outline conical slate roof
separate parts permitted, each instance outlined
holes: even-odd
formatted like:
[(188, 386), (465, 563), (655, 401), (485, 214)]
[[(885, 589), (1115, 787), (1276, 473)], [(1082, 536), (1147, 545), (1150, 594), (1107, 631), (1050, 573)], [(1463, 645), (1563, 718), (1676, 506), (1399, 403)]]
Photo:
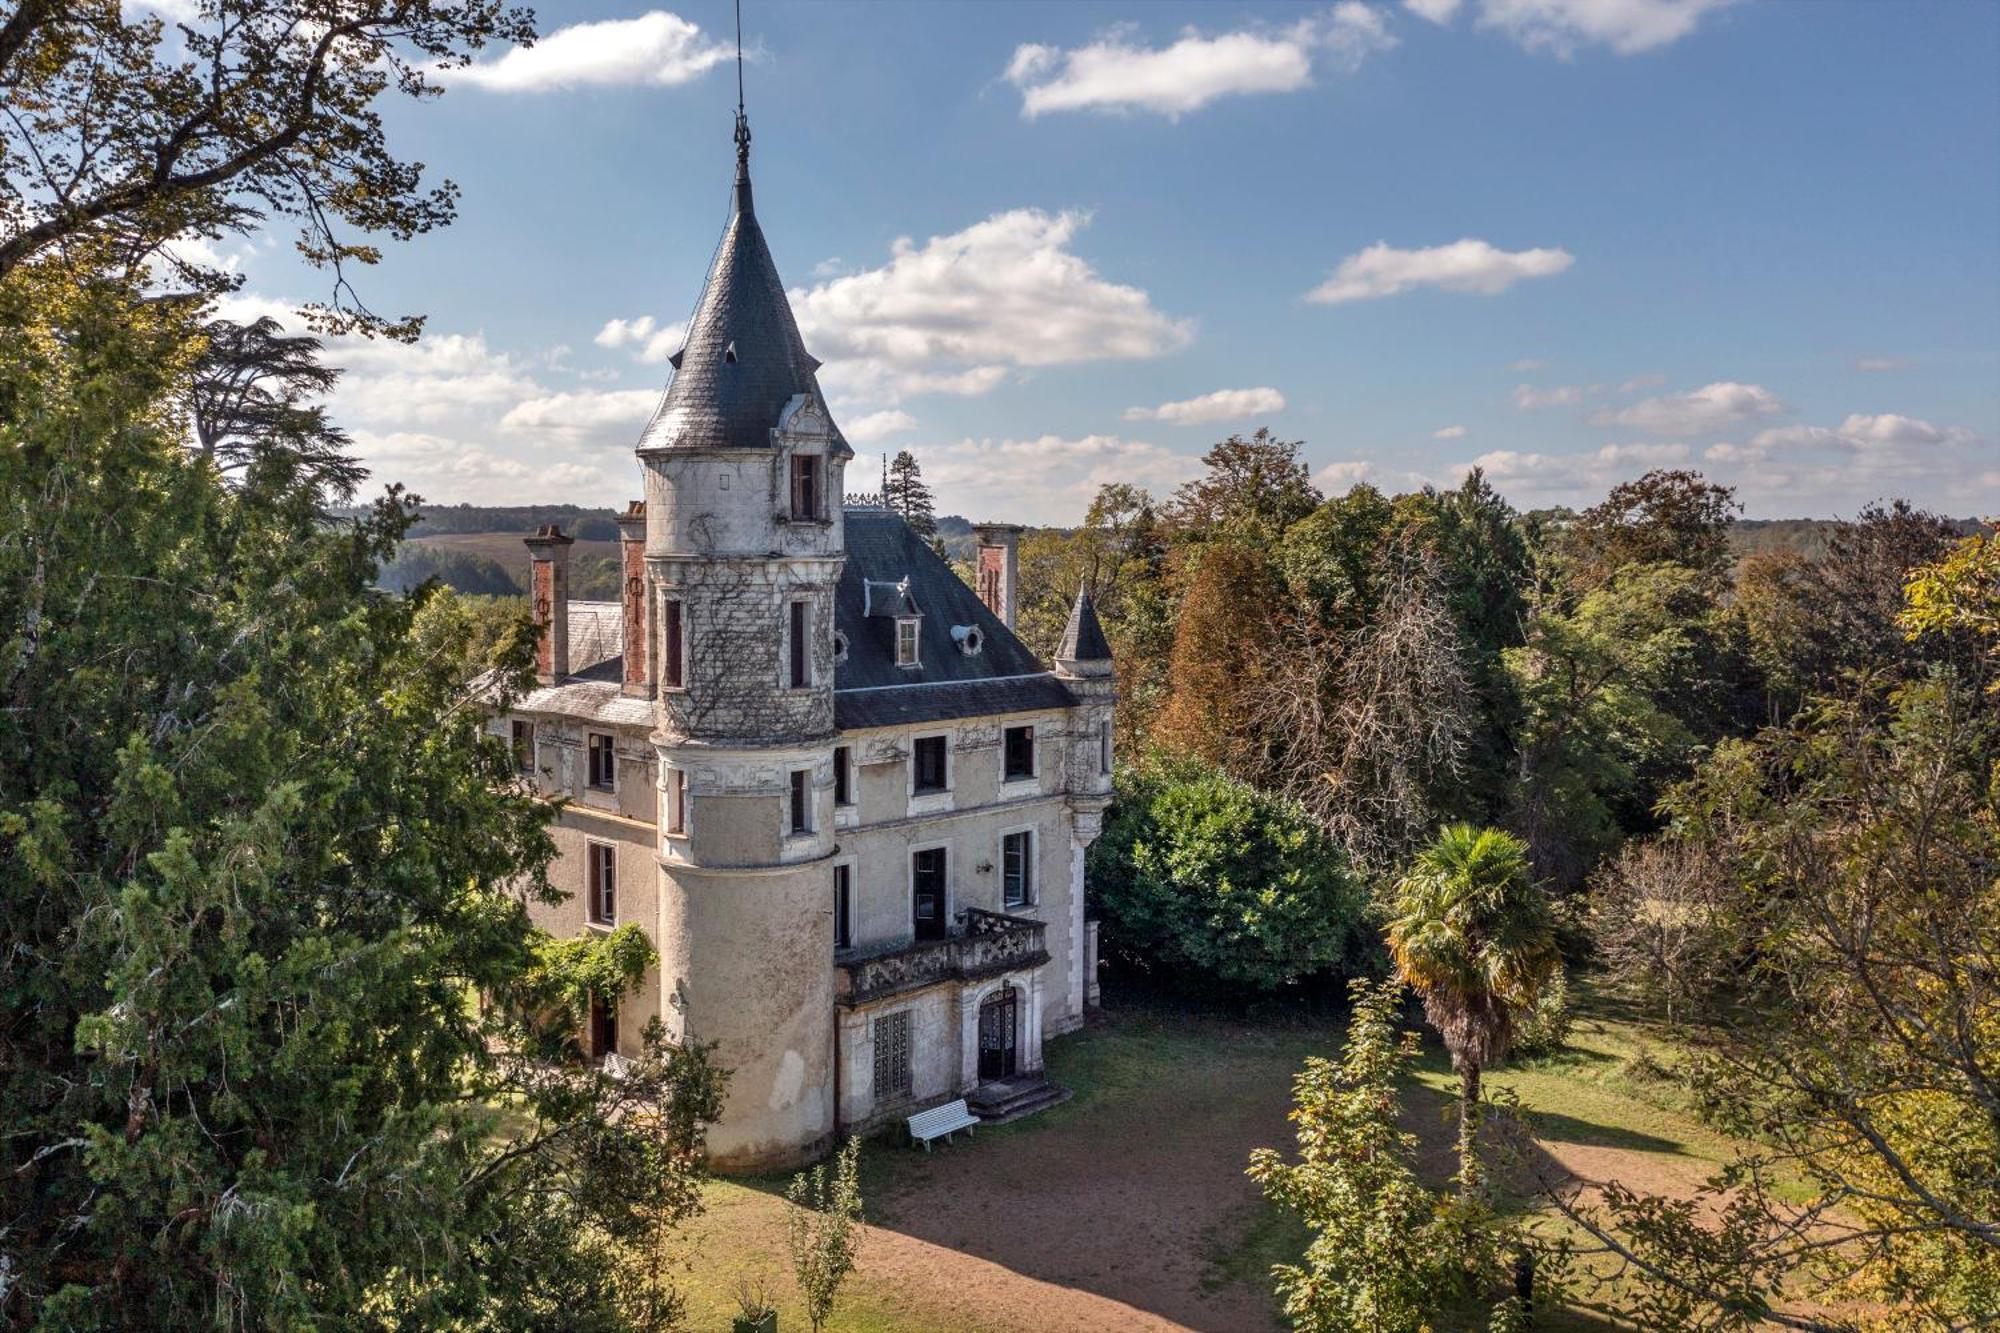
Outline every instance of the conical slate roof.
[(1058, 661), (1088, 662), (1111, 661), (1112, 655), (1087, 589), (1080, 588), (1069, 617), (1056, 657)]
[(660, 406), (641, 437), (640, 450), (682, 447), (767, 447), (785, 404), (796, 394), (810, 394), (825, 412), (814, 372), (820, 364), (805, 349), (774, 262), (754, 212), (748, 172), (748, 130), (739, 120), (735, 205), (680, 352), (670, 359), (675, 371)]

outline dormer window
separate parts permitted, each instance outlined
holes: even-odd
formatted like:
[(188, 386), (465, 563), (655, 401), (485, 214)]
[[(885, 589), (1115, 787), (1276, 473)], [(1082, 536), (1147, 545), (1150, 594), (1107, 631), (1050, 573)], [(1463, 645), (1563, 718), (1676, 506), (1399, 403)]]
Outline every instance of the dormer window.
[(822, 515), (821, 459), (815, 455), (794, 455), (791, 460), (791, 518), (795, 521), (817, 521)]
[(918, 633), (920, 622), (917, 618), (900, 618), (896, 623), (896, 659), (898, 667), (916, 667), (920, 665)]
[(723, 358), (726, 364), (736, 364), (738, 360), (735, 344), (732, 340), (726, 347)]

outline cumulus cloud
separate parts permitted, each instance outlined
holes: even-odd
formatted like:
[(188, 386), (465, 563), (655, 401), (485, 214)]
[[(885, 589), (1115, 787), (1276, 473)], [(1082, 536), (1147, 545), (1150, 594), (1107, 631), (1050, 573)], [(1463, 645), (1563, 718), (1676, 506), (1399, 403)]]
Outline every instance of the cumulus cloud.
[(1686, 393), (1643, 399), (1623, 409), (1601, 411), (1590, 418), (1593, 425), (1621, 427), (1664, 436), (1695, 436), (1723, 431), (1742, 423), (1782, 415), (1788, 407), (1777, 395), (1759, 385), (1718, 381)]
[(515, 404), (499, 420), (499, 429), (511, 433), (542, 436), (567, 443), (595, 442), (633, 444), (661, 397), (657, 389), (601, 391), (583, 390), (559, 392), (526, 399)]
[(1666, 382), (1666, 376), (1658, 373), (1646, 373), (1626, 380), (1618, 386), (1618, 393), (1629, 394), (1646, 388), (1657, 387)]
[(1356, 485), (1368, 480), (1375, 474), (1374, 464), (1368, 460), (1343, 460), (1327, 464), (1312, 475), (1312, 482), (1323, 494), (1330, 495), (1344, 494)]
[(1465, 238), (1450, 244), (1413, 250), (1397, 249), (1382, 241), (1342, 260), (1334, 274), (1304, 297), (1311, 302), (1329, 304), (1386, 297), (1419, 287), (1490, 295), (1500, 293), (1520, 280), (1558, 275), (1573, 265), (1574, 257), (1564, 249), (1532, 249), (1514, 252), (1502, 251), (1482, 239)]
[(1136, 484), (1162, 496), (1203, 471), (1197, 453), (1176, 451), (1148, 442), (1104, 434), (1069, 437), (1052, 433), (1030, 438), (972, 439), (928, 447), (918, 454), (926, 479), (937, 491), (940, 511), (956, 511), (975, 517), (994, 515), (1021, 522), (1071, 524), (1079, 521), (1102, 485), (1118, 482)]
[(649, 315), (630, 319), (615, 318), (608, 321), (592, 339), (597, 346), (613, 349), (629, 348), (637, 361), (648, 364), (663, 364), (685, 344), (687, 327), (684, 322), (658, 323)]
[(1422, 18), (1439, 25), (1448, 25), (1462, 6), (1463, 0), (1404, 0), (1405, 8)]
[(1607, 444), (1596, 450), (1571, 454), (1554, 454), (1530, 451), (1498, 450), (1481, 454), (1466, 466), (1480, 468), (1503, 493), (1532, 495), (1538, 498), (1580, 500), (1602, 492), (1618, 481), (1657, 468), (1687, 462), (1691, 452), (1685, 444)]
[(1281, 391), (1268, 387), (1242, 389), (1222, 389), (1190, 399), (1163, 403), (1155, 407), (1134, 406), (1125, 410), (1122, 417), (1129, 421), (1159, 421), (1177, 425), (1188, 425), (1227, 420), (1239, 420), (1282, 411), (1287, 403)]
[(852, 443), (865, 444), (872, 443), (915, 428), (917, 420), (902, 410), (890, 409), (867, 414), (842, 425), (842, 432)]
[(1433, 438), (1443, 440), (1464, 438), (1467, 433), (1466, 427), (1459, 424), (1444, 426), (1431, 434)]
[[(1478, 26), (1501, 31), (1527, 50), (1568, 58), (1583, 46), (1600, 45), (1620, 55), (1632, 55), (1667, 46), (1691, 34), (1705, 16), (1730, 4), (1734, 0), (1477, 0)], [(1447, 7), (1436, 0), (1423, 0), (1410, 6), (1422, 14), (1427, 6)]]
[(1019, 209), (994, 215), (963, 230), (919, 243), (905, 236), (894, 243), (889, 263), (789, 293), (807, 345), (829, 365), (821, 380), (830, 393), (849, 403), (878, 408), (921, 393), (975, 395), (992, 390), (1015, 368), (1157, 356), (1183, 347), (1193, 338), (1193, 323), (1162, 314), (1143, 289), (1108, 281), (1069, 247), (1089, 219), (1082, 213)]
[(1589, 391), (1582, 386), (1568, 385), (1541, 387), (1520, 383), (1513, 391), (1511, 397), (1515, 406), (1522, 410), (1534, 410), (1551, 407), (1580, 405)]
[(463, 84), (499, 93), (539, 93), (582, 86), (671, 86), (686, 83), (734, 57), (731, 45), (704, 37), (699, 26), (670, 12), (655, 9), (635, 18), (582, 23), (560, 28), (538, 39), (533, 46), (513, 48), (497, 58), (460, 67), (442, 66), (432, 70), (439, 82)]
[(1280, 30), (1249, 29), (1207, 37), (1191, 27), (1169, 46), (1155, 47), (1136, 43), (1127, 30), (1116, 31), (1086, 45), (1066, 50), (1037, 43), (1017, 47), (1003, 77), (1021, 91), (1023, 117), (1078, 110), (1150, 111), (1176, 119), (1225, 96), (1293, 91), (1310, 85), (1315, 58), (1322, 55), (1339, 68), (1353, 69), (1370, 54), (1396, 45), (1379, 10), (1358, 0), (1343, 0), (1325, 14), (1309, 17)]

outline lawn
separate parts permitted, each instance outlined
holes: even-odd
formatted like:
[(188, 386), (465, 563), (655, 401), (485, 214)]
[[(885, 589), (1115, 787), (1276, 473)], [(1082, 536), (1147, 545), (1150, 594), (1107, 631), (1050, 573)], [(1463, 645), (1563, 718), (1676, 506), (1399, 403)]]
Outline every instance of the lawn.
[[(1336, 1017), (1242, 1020), (1115, 1002), (1087, 1029), (1047, 1045), (1049, 1074), (1076, 1091), (1065, 1105), (926, 1156), (883, 1140), (863, 1152), (869, 1224), (858, 1270), (845, 1289), (831, 1328), (885, 1332), (1135, 1329), (1268, 1330), (1281, 1327), (1268, 1276), (1270, 1264), (1297, 1256), (1304, 1234), (1295, 1221), (1266, 1204), (1242, 1172), (1251, 1147), (1288, 1144), (1289, 1082), (1306, 1055), (1337, 1052), (1342, 1029)], [(1621, 1014), (1599, 1009), (1581, 1019), (1565, 1053), (1492, 1073), (1487, 1086), (1512, 1089), (1532, 1125), (1544, 1165), (1663, 1192), (1690, 1189), (1730, 1154), (1730, 1144), (1688, 1116), (1641, 1055), (1664, 1045), (1660, 1034)], [(784, 1251), (782, 1180), (716, 1181), (686, 1239), (691, 1326), (726, 1329), (739, 1280), (760, 1277), (780, 1306), (782, 1329), (806, 1328)], [(1409, 1099), (1410, 1126), (1424, 1142), (1426, 1168), (1448, 1174), (1455, 1081), (1440, 1050), (1427, 1050)], [(1578, 1314), (1542, 1326), (1578, 1330), (1605, 1326)]]

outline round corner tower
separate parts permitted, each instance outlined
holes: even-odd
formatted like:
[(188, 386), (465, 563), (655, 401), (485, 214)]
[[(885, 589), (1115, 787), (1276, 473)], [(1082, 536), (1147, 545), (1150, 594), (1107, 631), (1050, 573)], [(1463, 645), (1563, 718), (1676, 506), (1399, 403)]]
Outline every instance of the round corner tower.
[(731, 1171), (780, 1169), (820, 1155), (834, 1132), (834, 987), (827, 871), (833, 844), (834, 598), (843, 563), (842, 476), (852, 452), (831, 419), (752, 205), (746, 125), (738, 112), (735, 205), (665, 395), (637, 448), (645, 470), (645, 575), (657, 679), (655, 744), (660, 782), (661, 969), (669, 1037), (685, 1043), (713, 1043), (730, 1073), (724, 1114), (708, 1135), (712, 1162)]

